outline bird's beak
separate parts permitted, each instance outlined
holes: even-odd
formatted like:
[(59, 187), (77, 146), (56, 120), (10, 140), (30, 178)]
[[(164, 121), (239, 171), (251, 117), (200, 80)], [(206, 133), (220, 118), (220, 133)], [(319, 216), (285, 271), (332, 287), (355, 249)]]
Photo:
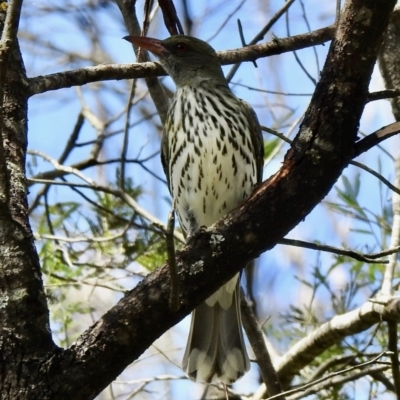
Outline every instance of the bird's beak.
[(162, 41), (157, 39), (147, 37), (137, 36), (127, 36), (123, 38), (123, 39), (127, 40), (135, 45), (147, 50), (158, 56), (160, 56), (168, 52), (166, 48), (162, 45)]

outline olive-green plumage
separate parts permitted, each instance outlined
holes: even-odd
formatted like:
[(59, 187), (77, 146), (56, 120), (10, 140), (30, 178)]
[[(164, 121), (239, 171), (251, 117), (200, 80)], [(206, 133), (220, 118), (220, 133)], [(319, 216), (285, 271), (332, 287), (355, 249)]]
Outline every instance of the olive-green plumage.
[[(181, 226), (185, 234), (191, 234), (202, 226), (209, 226), (243, 202), (262, 179), (263, 155), (263, 142), (260, 127), (255, 113), (247, 103), (237, 98), (231, 91), (224, 76), (217, 56), (213, 48), (203, 41), (189, 36), (177, 35), (162, 41), (155, 39), (139, 37), (125, 37), (129, 41), (154, 53), (176, 84), (177, 91), (170, 106), (162, 140), (162, 163)], [(183, 367), (190, 378), (199, 381), (232, 383), (244, 374), (250, 367), (243, 339), (239, 303), (239, 275), (236, 276), (193, 311), (190, 334), (183, 361)]]

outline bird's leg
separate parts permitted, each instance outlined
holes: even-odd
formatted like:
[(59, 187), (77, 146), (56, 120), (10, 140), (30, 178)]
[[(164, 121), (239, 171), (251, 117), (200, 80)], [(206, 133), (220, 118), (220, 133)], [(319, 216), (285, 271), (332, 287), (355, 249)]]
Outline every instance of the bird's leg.
[(188, 242), (191, 237), (195, 235), (198, 231), (202, 229), (204, 227), (199, 227), (199, 226), (196, 220), (193, 212), (188, 208), (187, 207), (186, 213), (187, 211), (187, 216), (189, 220), (189, 231), (186, 238), (186, 242)]
[(179, 280), (175, 256), (174, 232), (175, 226), (175, 205), (174, 205), (170, 212), (168, 218), (167, 230), (166, 235), (166, 243), (167, 259), (170, 271), (171, 283), (170, 296), (169, 300), (170, 308), (174, 311), (178, 310), (179, 306)]

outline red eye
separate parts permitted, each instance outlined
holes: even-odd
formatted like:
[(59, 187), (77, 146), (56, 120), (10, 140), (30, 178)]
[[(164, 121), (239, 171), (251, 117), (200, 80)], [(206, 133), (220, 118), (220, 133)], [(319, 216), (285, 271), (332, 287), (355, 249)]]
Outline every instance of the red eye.
[(188, 45), (187, 47), (186, 43), (181, 42), (176, 45), (176, 50), (181, 53), (186, 51), (188, 49)]

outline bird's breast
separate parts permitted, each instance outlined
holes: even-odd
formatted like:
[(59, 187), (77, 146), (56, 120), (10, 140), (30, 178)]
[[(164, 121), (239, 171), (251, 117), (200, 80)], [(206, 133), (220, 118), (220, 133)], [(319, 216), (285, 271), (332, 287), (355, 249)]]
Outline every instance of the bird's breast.
[(227, 99), (221, 98), (217, 95), (199, 89), (185, 90), (181, 89), (176, 95), (167, 122), (168, 130), (168, 171), (170, 175), (170, 188), (181, 224), (184, 231), (188, 232), (200, 226), (209, 226), (241, 203), (250, 193), (257, 180), (256, 163), (251, 143), (250, 126), (241, 110), (241, 102), (234, 97)]

